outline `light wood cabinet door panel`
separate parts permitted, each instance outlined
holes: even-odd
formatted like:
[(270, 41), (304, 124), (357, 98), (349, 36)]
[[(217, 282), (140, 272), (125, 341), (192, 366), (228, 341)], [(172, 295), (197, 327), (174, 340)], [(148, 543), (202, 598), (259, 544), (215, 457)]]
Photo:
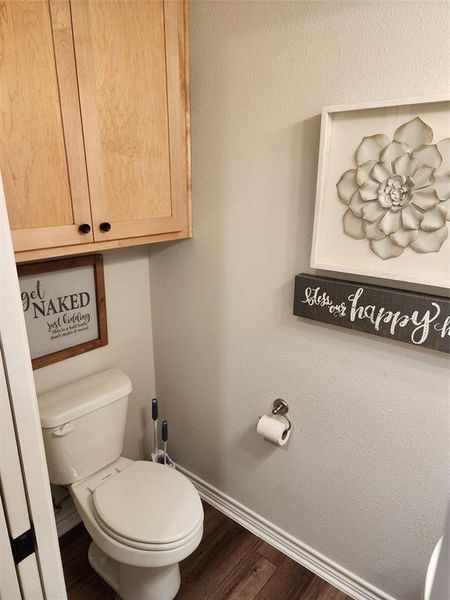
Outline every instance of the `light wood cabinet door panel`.
[(89, 197), (85, 163), (69, 3), (65, 0), (37, 0), (25, 2), (11, 0), (0, 2), (0, 152), (0, 163), (15, 249), (19, 251), (86, 243), (93, 240), (92, 233), (81, 234), (77, 227), (83, 223), (91, 224)]
[[(117, 0), (99, 1), (73, 0), (71, 4), (73, 28), (85, 146), (95, 240), (103, 241), (181, 231), (187, 223), (188, 189), (185, 64), (185, 29), (184, 2)], [(111, 223), (110, 231), (101, 231), (99, 225), (104, 222)]]

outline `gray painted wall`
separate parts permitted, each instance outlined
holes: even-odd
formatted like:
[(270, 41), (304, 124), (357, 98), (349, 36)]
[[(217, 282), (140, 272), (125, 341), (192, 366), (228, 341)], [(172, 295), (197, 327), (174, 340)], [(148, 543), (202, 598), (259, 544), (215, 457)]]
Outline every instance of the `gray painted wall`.
[(35, 381), (38, 394), (100, 371), (113, 367), (121, 369), (128, 374), (133, 383), (133, 390), (129, 399), (124, 454), (133, 459), (142, 457), (150, 451), (148, 422), (150, 401), (154, 394), (154, 385), (152, 333), (150, 318), (149, 256), (147, 248), (142, 247), (104, 252), (104, 270), (109, 341), (108, 345), (35, 371)]
[[(193, 2), (191, 6), (191, 62), (194, 240), (157, 246), (150, 249), (151, 290), (157, 390), (170, 420), (172, 453), (184, 466), (331, 559), (400, 600), (418, 600), (429, 556), (443, 526), (448, 478), (448, 358), (436, 352), (297, 319), (291, 315), (294, 276), (309, 266), (319, 135), (319, 114), (323, 106), (446, 92), (449, 79), (449, 5), (445, 2)], [(278, 395), (290, 402), (294, 433), (287, 448), (275, 449), (255, 436), (256, 421)]]

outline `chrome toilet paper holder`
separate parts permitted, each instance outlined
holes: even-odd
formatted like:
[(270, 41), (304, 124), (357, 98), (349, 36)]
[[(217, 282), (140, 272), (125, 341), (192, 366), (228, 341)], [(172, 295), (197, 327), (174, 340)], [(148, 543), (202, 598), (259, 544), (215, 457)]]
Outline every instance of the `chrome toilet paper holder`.
[(292, 425), (290, 421), (286, 415), (288, 413), (289, 409), (287, 402), (280, 398), (274, 400), (273, 405), (272, 414), (277, 415), (283, 416), (286, 420), (289, 427), (286, 429), (286, 433), (291, 430)]

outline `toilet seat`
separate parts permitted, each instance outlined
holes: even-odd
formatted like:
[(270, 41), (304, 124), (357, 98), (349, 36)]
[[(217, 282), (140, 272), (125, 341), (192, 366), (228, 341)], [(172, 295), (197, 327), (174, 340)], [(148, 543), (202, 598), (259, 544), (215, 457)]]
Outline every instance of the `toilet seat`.
[(203, 526), (203, 510), (197, 491), (188, 479), (176, 471), (159, 464), (143, 461), (136, 461), (115, 475), (105, 480), (93, 490), (93, 503), (97, 524), (112, 538), (129, 547), (152, 551), (172, 550), (187, 544), (196, 537)]
[(176, 542), (170, 543), (155, 544), (139, 542), (135, 540), (128, 539), (121, 536), (109, 528), (97, 518), (97, 522), (101, 529), (111, 538), (131, 549), (131, 548), (145, 551), (149, 553), (154, 552), (164, 553), (166, 551), (181, 549), (184, 546), (188, 545), (190, 542), (198, 537), (199, 533), (203, 531), (203, 521), (199, 522), (190, 535)]
[[(181, 546), (171, 549), (166, 543), (153, 547), (144, 545), (141, 549), (136, 542), (135, 547), (131, 546), (129, 540), (115, 539), (120, 537), (108, 530), (106, 525), (101, 523), (94, 506), (94, 491), (101, 485), (114, 478), (121, 472), (131, 467), (135, 462), (125, 457), (119, 457), (116, 461), (89, 477), (69, 486), (69, 490), (78, 511), (90, 536), (103, 553), (122, 564), (138, 567), (163, 567), (175, 564), (183, 560), (193, 552), (202, 539), (203, 525), (203, 508), (199, 499), (202, 517), (197, 531), (192, 533), (192, 538), (183, 539)], [(185, 477), (183, 474), (179, 473), (180, 477)]]

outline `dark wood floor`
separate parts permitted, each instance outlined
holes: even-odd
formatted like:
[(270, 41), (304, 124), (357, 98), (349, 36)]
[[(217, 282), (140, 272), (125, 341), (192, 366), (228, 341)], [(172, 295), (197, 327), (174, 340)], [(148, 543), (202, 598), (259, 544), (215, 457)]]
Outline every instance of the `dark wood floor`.
[[(176, 600), (352, 600), (344, 593), (339, 591), (243, 528), (209, 505), (205, 504), (205, 530), (203, 539), (196, 551), (181, 564), (181, 587)], [(90, 539), (83, 525), (78, 525), (60, 539), (64, 570), (69, 600), (117, 600), (118, 596), (97, 576), (88, 563), (87, 554)]]

